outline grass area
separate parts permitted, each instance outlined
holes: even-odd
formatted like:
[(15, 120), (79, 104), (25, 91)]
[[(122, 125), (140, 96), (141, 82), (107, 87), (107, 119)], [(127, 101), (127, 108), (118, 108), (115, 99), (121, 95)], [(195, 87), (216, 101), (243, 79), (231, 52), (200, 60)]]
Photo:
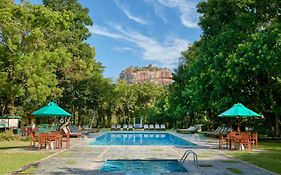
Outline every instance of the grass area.
[(159, 148), (152, 148), (151, 151), (163, 151), (163, 149)]
[(262, 150), (257, 152), (239, 151), (235, 151), (227, 153), (228, 154), (235, 157), (240, 159), (251, 163), (268, 170), (281, 174), (281, 142), (273, 141), (269, 141), (271, 142), (260, 142), (259, 148)]
[(234, 168), (225, 168), (227, 169), (233, 173), (236, 174), (244, 174), (241, 170)]
[(95, 150), (95, 148), (89, 147), (83, 147), (78, 149), (81, 151), (83, 151), (87, 152)]
[(55, 157), (63, 158), (67, 158), (72, 156), (73, 155), (69, 152), (63, 152), (59, 154)]
[(5, 174), (12, 171), (29, 164), (37, 161), (52, 154), (54, 153), (47, 152), (27, 151), (13, 151), (17, 148), (22, 148), (23, 150), (29, 146), (29, 142), (27, 141), (1, 141), (0, 144), (0, 174)]
[(75, 165), (77, 162), (73, 160), (66, 162), (66, 164), (71, 165)]
[(201, 153), (203, 154), (199, 154), (198, 157), (199, 158), (209, 158), (215, 156), (215, 153)]
[(30, 146), (29, 145), (29, 141), (18, 141), (12, 140), (14, 141), (0, 141), (0, 152), (4, 150), (16, 148), (21, 148)]

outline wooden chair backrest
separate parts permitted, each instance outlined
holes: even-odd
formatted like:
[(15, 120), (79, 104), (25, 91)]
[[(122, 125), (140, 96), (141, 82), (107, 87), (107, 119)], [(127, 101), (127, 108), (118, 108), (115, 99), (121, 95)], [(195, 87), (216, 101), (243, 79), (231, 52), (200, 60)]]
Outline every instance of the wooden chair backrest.
[(250, 140), (250, 136), (249, 133), (241, 133), (241, 140), (246, 141), (246, 140)]
[(27, 127), (27, 132), (30, 133), (32, 132), (32, 128), (30, 126), (28, 129)]
[(255, 133), (252, 133), (252, 138), (253, 140), (257, 140), (258, 139), (258, 135), (257, 132), (253, 132)]
[(48, 137), (48, 133), (40, 133), (38, 137), (40, 139), (47, 139)]

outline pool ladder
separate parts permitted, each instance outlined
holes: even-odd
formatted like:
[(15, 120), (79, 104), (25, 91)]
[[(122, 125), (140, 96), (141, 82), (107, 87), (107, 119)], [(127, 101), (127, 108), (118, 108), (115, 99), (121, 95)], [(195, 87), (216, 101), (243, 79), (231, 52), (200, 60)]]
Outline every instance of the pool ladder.
[(192, 154), (193, 156), (194, 165), (198, 168), (198, 158), (197, 154), (193, 151), (191, 150), (187, 150), (184, 154), (180, 160), (180, 163), (183, 164), (187, 158), (189, 154)]

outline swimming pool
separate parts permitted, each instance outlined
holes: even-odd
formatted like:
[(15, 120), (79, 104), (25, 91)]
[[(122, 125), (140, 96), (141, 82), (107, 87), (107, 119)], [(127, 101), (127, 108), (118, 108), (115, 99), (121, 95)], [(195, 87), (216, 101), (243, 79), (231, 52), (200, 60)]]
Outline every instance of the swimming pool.
[(116, 133), (117, 132), (111, 132), (100, 136), (96, 138), (97, 139), (89, 144), (94, 145), (145, 145), (166, 146), (194, 146), (196, 145), (172, 134), (168, 133), (158, 133), (138, 132), (129, 132), (131, 133), (123, 132), (125, 133), (120, 132)]
[(109, 160), (105, 162), (100, 170), (100, 172), (107, 172), (122, 173), (126, 173), (126, 175), (161, 175), (161, 173), (178, 172), (187, 172), (187, 170), (176, 160)]

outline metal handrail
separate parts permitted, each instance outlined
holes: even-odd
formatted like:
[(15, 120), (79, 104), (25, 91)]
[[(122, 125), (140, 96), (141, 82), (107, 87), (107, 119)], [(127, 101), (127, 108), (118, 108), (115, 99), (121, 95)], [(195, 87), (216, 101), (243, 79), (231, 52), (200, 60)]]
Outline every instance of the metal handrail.
[(184, 154), (180, 160), (180, 163), (183, 164), (190, 153), (193, 155), (193, 158), (194, 164), (197, 168), (198, 166), (198, 158), (197, 154), (193, 151), (191, 150), (187, 150)]

